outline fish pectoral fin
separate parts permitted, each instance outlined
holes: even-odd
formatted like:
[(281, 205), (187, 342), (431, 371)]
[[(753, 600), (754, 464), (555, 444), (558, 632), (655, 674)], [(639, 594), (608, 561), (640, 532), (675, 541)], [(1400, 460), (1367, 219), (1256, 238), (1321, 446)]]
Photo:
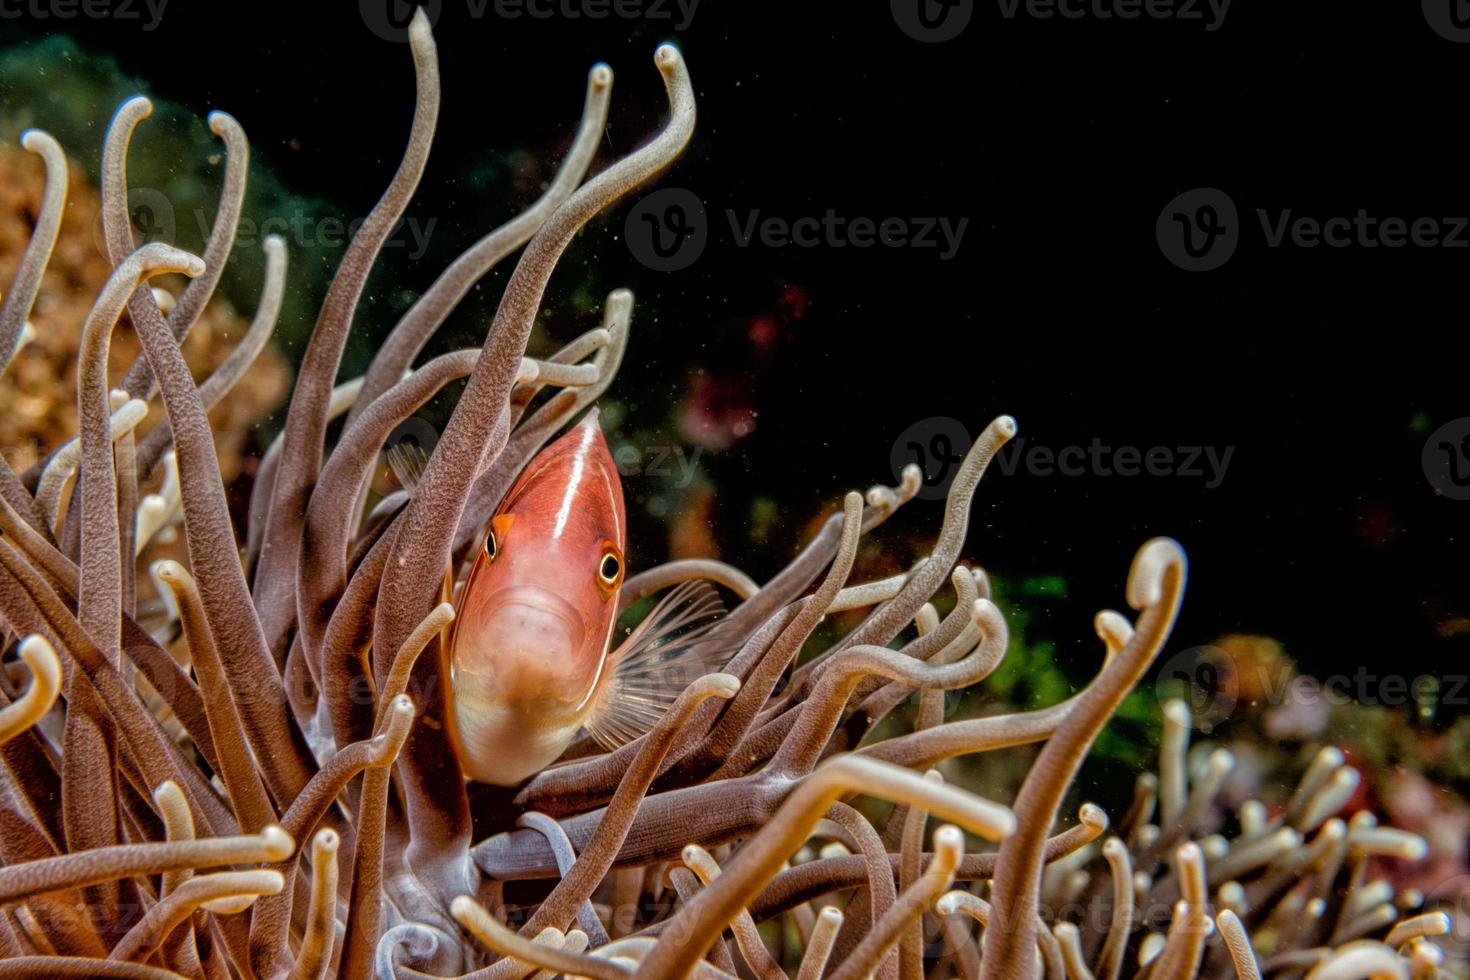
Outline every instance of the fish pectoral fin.
[(428, 455), (418, 443), (404, 439), (387, 448), (388, 463), (395, 478), (402, 488), (411, 496), (421, 480), (428, 463)]
[(695, 580), (683, 583), (666, 595), (611, 655), (612, 676), (584, 726), (597, 743), (610, 752), (653, 728), (691, 682), (724, 666), (740, 644), (720, 628), (726, 623), (724, 603), (707, 581)]

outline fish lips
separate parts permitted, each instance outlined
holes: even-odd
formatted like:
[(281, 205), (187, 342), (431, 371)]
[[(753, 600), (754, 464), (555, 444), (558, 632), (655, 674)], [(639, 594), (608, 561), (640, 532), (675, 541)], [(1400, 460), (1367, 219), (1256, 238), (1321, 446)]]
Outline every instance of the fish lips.
[(553, 707), (580, 704), (599, 667), (585, 617), (574, 605), (550, 590), (529, 586), (502, 588), (488, 597), (482, 611), (457, 638), (454, 660), (454, 683), (474, 682), (482, 694), (516, 704)]

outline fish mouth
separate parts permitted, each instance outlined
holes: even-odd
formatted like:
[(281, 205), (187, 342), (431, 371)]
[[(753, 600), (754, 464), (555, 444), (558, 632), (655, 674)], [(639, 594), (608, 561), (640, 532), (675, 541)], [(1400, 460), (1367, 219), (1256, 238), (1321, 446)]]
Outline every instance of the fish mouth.
[(454, 674), (487, 686), (482, 692), (510, 705), (575, 705), (581, 701), (599, 665), (586, 656), (588, 630), (584, 617), (574, 605), (548, 589), (520, 586), (500, 590), (490, 596), (474, 628), (469, 650), (457, 651)]

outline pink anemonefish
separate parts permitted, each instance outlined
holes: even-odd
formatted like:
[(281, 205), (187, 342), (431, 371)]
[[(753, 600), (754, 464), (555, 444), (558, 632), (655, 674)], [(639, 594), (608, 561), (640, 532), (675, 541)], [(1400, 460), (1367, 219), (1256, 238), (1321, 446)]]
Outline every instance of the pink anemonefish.
[[(731, 650), (717, 636), (724, 607), (708, 582), (687, 582), (671, 591), (620, 645), (613, 645), (625, 573), (626, 519), (620, 477), (594, 411), (531, 460), (507, 493), (486, 530), (455, 604), (456, 616), (442, 648), (449, 685), (449, 734), (468, 778), (497, 785), (514, 785), (554, 763), (583, 727), (604, 749), (619, 746), (651, 728), (690, 681), (723, 665)], [(411, 492), (413, 480), (400, 477)]]

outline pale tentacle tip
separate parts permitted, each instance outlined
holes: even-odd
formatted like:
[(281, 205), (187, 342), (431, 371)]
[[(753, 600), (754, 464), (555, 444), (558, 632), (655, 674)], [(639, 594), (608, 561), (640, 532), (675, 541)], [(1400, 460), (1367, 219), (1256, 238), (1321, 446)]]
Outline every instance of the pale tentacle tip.
[(705, 679), (708, 685), (711, 696), (719, 697), (727, 700), (734, 697), (739, 691), (742, 685), (741, 679), (733, 675), (724, 673), (707, 674)]
[(1102, 807), (1089, 802), (1082, 805), (1079, 811), (1079, 821), (1089, 827), (1094, 829), (1099, 833), (1106, 830), (1109, 825), (1109, 819), (1106, 812)]
[(942, 916), (952, 915), (959, 911), (960, 904), (969, 893), (960, 890), (954, 890), (944, 894), (935, 902), (935, 911)]
[(152, 794), (153, 801), (162, 805), (166, 799), (183, 800), (183, 794), (177, 783), (172, 780), (165, 780), (156, 787)]
[(616, 313), (623, 314), (630, 310), (633, 302), (633, 292), (624, 286), (609, 293), (607, 299), (607, 306)]
[(238, 128), (238, 123), (232, 115), (222, 110), (213, 110), (208, 114), (207, 119), (210, 130), (216, 135), (223, 136), (230, 128)]
[(19, 654), (34, 674), (45, 672), (49, 675), (54, 669), (59, 675), (60, 663), (54, 647), (44, 636), (37, 634), (30, 634), (21, 641), (18, 650)]
[(992, 421), (991, 426), (998, 435), (1007, 440), (1013, 438), (1016, 434), (1018, 430), (1017, 423), (1013, 416), (1003, 415)]
[(613, 81), (614, 75), (612, 68), (606, 62), (598, 62), (592, 66), (589, 72), (589, 85), (595, 90), (601, 91), (610, 87)]
[(1168, 721), (1180, 726), (1188, 726), (1191, 722), (1191, 715), (1189, 709), (1182, 699), (1170, 699), (1163, 707), (1163, 714)]
[(276, 234), (271, 234), (266, 236), (263, 242), (263, 248), (268, 253), (285, 250), (285, 241), (282, 235)]
[(844, 919), (842, 911), (834, 906), (825, 906), (819, 914), (818, 918), (830, 924), (837, 925), (842, 923)]
[(655, 53), (655, 63), (661, 71), (668, 73), (677, 69), (682, 63), (682, 57), (677, 47), (671, 43), (660, 44)]
[(152, 114), (154, 107), (150, 99), (143, 95), (136, 95), (122, 103), (117, 111), (118, 115), (127, 114), (131, 115), (136, 114), (138, 119), (146, 118)]
[(23, 148), (32, 153), (41, 154), (50, 146), (55, 144), (54, 138), (48, 133), (38, 128), (28, 128), (21, 135), (19, 141)]
[(1105, 857), (1120, 857), (1127, 853), (1126, 845), (1117, 837), (1110, 837), (1102, 846), (1102, 851)]
[(944, 824), (935, 830), (933, 837), (933, 845), (936, 852), (946, 851), (952, 853), (956, 853), (962, 850), (964, 842), (963, 832), (959, 827), (952, 824)]
[(340, 845), (340, 835), (335, 831), (329, 828), (323, 828), (317, 832), (313, 839), (313, 850), (324, 856), (329, 856), (336, 853)]
[(409, 26), (409, 35), (411, 42), (421, 43), (432, 39), (432, 24), (424, 7), (418, 7)]
[(1121, 649), (1132, 636), (1133, 628), (1125, 616), (1113, 610), (1103, 610), (1098, 613), (1094, 621), (1094, 627), (1098, 636), (1107, 646), (1111, 652)]
[(151, 569), (154, 575), (160, 580), (170, 584), (180, 582), (185, 573), (181, 564), (174, 559), (163, 559), (153, 563)]
[(263, 845), (268, 861), (283, 861), (290, 857), (295, 851), (295, 842), (291, 835), (283, 828), (278, 825), (272, 824), (263, 828), (258, 835)]
[(1127, 596), (1130, 607), (1140, 611), (1158, 604), (1163, 598), (1165, 573), (1170, 566), (1176, 566), (1182, 576), (1186, 565), (1185, 553), (1177, 541), (1166, 537), (1156, 537), (1145, 543), (1137, 552), (1130, 571), (1127, 586)]

